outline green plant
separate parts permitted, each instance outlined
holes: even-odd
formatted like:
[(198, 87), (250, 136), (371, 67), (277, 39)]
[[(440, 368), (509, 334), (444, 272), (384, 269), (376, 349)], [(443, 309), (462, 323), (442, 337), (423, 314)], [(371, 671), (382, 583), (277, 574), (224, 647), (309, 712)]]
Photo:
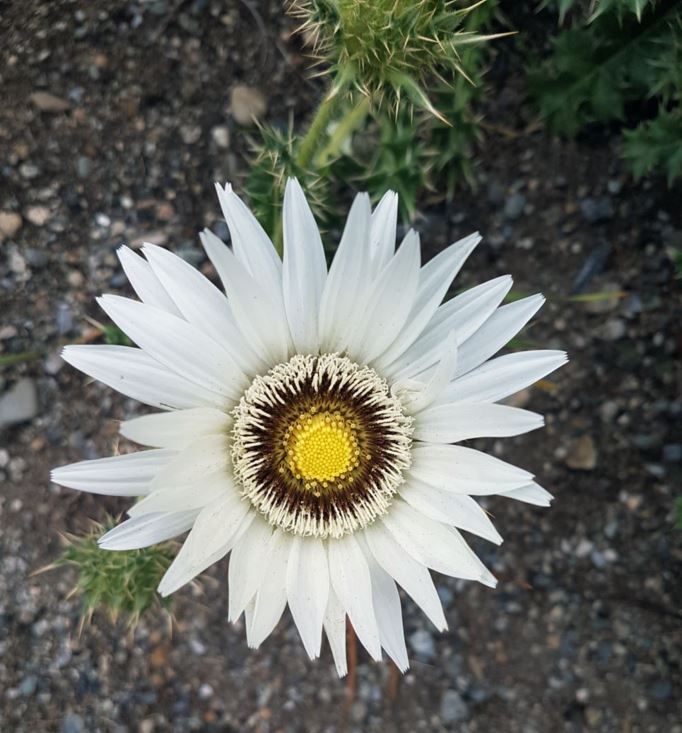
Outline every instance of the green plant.
[(156, 592), (156, 587), (176, 555), (168, 543), (133, 551), (111, 551), (100, 549), (97, 538), (117, 524), (110, 517), (102, 524), (96, 523), (90, 532), (80, 537), (70, 536), (66, 537), (67, 544), (61, 556), (48, 569), (63, 566), (73, 566), (78, 574), (72, 593), (82, 597), (82, 625), (90, 621), (95, 610), (103, 610), (114, 623), (121, 617), (129, 628), (136, 626), (142, 614), (154, 607), (170, 609), (170, 598), (162, 599)]
[[(655, 170), (664, 170), (670, 184), (682, 175), (682, 155), (679, 151), (680, 130), (682, 126), (680, 103), (682, 95), (682, 3), (659, 0), (603, 0), (593, 5), (585, 20), (558, 34), (552, 43), (552, 53), (545, 63), (528, 72), (529, 86), (543, 116), (551, 129), (560, 134), (575, 136), (586, 124), (617, 121), (629, 124), (636, 122), (634, 129), (625, 130), (623, 154), (637, 177)], [(562, 20), (575, 3), (568, 0), (553, 0)]]

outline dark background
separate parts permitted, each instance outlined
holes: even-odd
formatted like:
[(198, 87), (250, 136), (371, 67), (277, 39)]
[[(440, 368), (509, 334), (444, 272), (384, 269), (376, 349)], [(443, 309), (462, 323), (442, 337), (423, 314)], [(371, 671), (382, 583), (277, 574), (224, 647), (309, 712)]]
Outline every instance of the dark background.
[[(521, 339), (529, 346), (567, 349), (572, 363), (514, 401), (547, 414), (547, 429), (512, 441), (491, 441), (484, 447), (533, 471), (557, 499), (549, 511), (495, 498), (485, 502), (506, 542), (499, 548), (473, 543), (501, 582), (497, 590), (437, 577), (451, 631), (439, 636), (409, 600), (405, 604), (405, 626), (413, 667), (393, 690), (387, 665), (372, 664), (360, 650), (356, 692), (349, 703), (325, 647), (321, 661), (309, 663), (288, 615), (259, 652), (247, 650), (242, 628), (227, 625), (226, 560), (204, 574), (201, 584), (177, 594), (173, 635), (163, 614), (151, 613), (132, 634), (99, 615), (79, 634), (79, 600), (67, 597), (75, 578), (68, 569), (30, 575), (59, 555), (61, 533), (87, 531), (89, 521), (125, 509), (125, 502), (61, 489), (49, 483), (49, 467), (110, 454), (117, 444), (117, 421), (137, 413), (141, 407), (64, 366), (57, 357), (60, 343), (97, 337), (86, 316), (102, 319), (93, 298), (104, 291), (130, 293), (114, 256), (118, 244), (154, 240), (187, 258), (212, 277), (194, 235), (206, 224), (225, 237), (212, 181), (243, 181), (251, 130), (239, 126), (231, 94), (238, 83), (254, 88), (267, 103), (264, 119), (277, 125), (293, 117), (300, 130), (322, 89), (306, 75), (307, 62), (279, 3), (237, 1), (45, 2), (0, 2), (0, 224), (0, 356), (46, 349), (39, 357), (0, 371), (0, 395), (25, 378), (22, 406), (31, 419), (0, 427), (0, 730), (62, 733), (188, 731), (500, 731), (512, 733), (682, 731), (680, 578), (682, 534), (673, 528), (673, 500), (679, 495), (682, 452), (680, 381), (681, 299), (670, 252), (682, 243), (680, 195), (655, 178), (634, 184), (617, 156), (610, 129), (591, 130), (575, 142), (558, 141), (529, 122), (513, 57), (503, 42), (487, 83), (486, 120), (491, 128), (477, 158), (478, 191), (460, 191), (451, 203), (426, 206), (416, 224), (429, 255), (476, 228), (486, 236), (455, 285), (457, 290), (510, 271), (517, 295), (543, 291), (549, 302)], [(621, 292), (622, 296), (585, 303), (569, 299), (576, 293)], [(33, 95), (42, 90), (64, 102), (56, 105)]]

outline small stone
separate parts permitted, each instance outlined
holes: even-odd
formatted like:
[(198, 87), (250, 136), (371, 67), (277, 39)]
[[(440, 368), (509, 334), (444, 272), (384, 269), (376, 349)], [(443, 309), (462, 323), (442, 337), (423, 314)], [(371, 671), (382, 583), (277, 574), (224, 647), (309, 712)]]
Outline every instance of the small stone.
[(162, 202), (157, 205), (155, 210), (156, 218), (160, 221), (166, 222), (171, 220), (175, 214), (175, 210), (171, 204), (167, 202)]
[(231, 89), (230, 100), (230, 105), (231, 113), (236, 122), (242, 125), (248, 125), (253, 123), (254, 119), (258, 120), (264, 116), (267, 110), (267, 103), (265, 98), (261, 91), (255, 88), (244, 85), (237, 85)]
[(432, 636), (427, 630), (416, 630), (409, 638), (410, 644), (415, 654), (424, 660), (428, 661), (434, 658), (436, 654), (435, 644)]
[(85, 729), (84, 721), (81, 716), (73, 713), (68, 713), (62, 722), (61, 733), (84, 733)]
[(28, 248), (24, 250), (24, 255), (28, 263), (34, 268), (39, 269), (47, 265), (49, 260), (47, 254), (42, 250), (34, 248)]
[(654, 682), (649, 688), (649, 694), (656, 699), (663, 700), (670, 698), (672, 691), (672, 686), (669, 680), (659, 679)]
[(598, 409), (601, 420), (606, 423), (612, 422), (615, 418), (620, 410), (620, 408), (617, 402), (609, 400), (603, 403)]
[(0, 428), (30, 420), (38, 414), (38, 402), (35, 382), (29, 378), (23, 378), (18, 381), (0, 397)]
[(574, 470), (578, 470), (589, 471), (594, 470), (597, 464), (597, 451), (592, 437), (588, 435), (583, 435), (570, 443), (565, 460), (565, 464), (570, 468)]
[(46, 206), (30, 206), (26, 211), (26, 217), (29, 222), (40, 227), (45, 225), (51, 219), (51, 210)]
[(606, 322), (600, 330), (599, 334), (601, 338), (607, 341), (616, 341), (621, 339), (627, 334), (627, 325), (625, 321), (621, 319), (611, 319)]
[(146, 718), (139, 723), (138, 729), (138, 733), (153, 733), (155, 729), (155, 723), (153, 718)]
[(7, 339), (13, 338), (19, 333), (16, 327), (10, 324), (6, 325), (7, 326), (0, 327), (0, 341), (5, 340), (9, 340)]
[(184, 125), (180, 127), (180, 133), (183, 143), (188, 144), (188, 145), (197, 143), (201, 137), (202, 131), (200, 126), (192, 125)]
[(211, 133), (212, 139), (217, 147), (223, 149), (229, 148), (230, 142), (230, 136), (229, 129), (224, 126), (217, 126), (212, 128)]
[(74, 326), (72, 313), (68, 304), (62, 302), (57, 304), (55, 319), (57, 331), (60, 335), (64, 335), (73, 330)]
[(91, 172), (92, 168), (92, 160), (86, 156), (79, 156), (76, 162), (76, 169), (77, 175), (81, 178), (87, 178)]
[(663, 446), (663, 461), (670, 463), (678, 463), (682, 462), (682, 444), (678, 443), (674, 444), (668, 444)]
[(85, 281), (84, 275), (78, 270), (72, 270), (68, 272), (66, 279), (69, 285), (73, 288), (78, 288), (82, 287)]
[(515, 193), (507, 198), (504, 208), (504, 216), (510, 220), (517, 220), (523, 213), (524, 208), (526, 204), (526, 198), (520, 193)]
[(18, 213), (5, 211), (0, 211), (0, 241), (14, 236), (20, 229), (22, 225), (22, 218)]
[(214, 690), (212, 686), (208, 683), (204, 683), (199, 687), (198, 694), (200, 699), (204, 700), (208, 699), (214, 695)]
[(30, 696), (34, 694), (37, 688), (38, 684), (38, 678), (34, 675), (27, 675), (22, 681), (19, 687), (20, 694), (24, 696)]
[(64, 362), (58, 352), (51, 352), (45, 360), (43, 365), (46, 373), (53, 376), (57, 374), (60, 371), (64, 364)]
[(24, 275), (27, 270), (27, 264), (25, 258), (17, 251), (11, 251), (8, 258), (10, 270), (15, 274), (20, 275)]
[(19, 172), (22, 177), (28, 180), (31, 180), (37, 177), (40, 173), (39, 168), (35, 165), (31, 163), (23, 163), (19, 168)]
[(588, 556), (592, 552), (594, 548), (594, 544), (590, 541), (584, 538), (579, 541), (574, 554), (579, 558), (584, 558)]
[(30, 100), (35, 107), (44, 112), (55, 113), (66, 112), (70, 107), (70, 103), (66, 100), (44, 91), (38, 91), (30, 95)]
[(96, 214), (95, 218), (95, 222), (99, 228), (108, 228), (111, 224), (111, 220), (109, 216), (101, 212)]
[(598, 223), (612, 218), (614, 214), (614, 209), (612, 201), (609, 197), (602, 197), (597, 199), (591, 198), (586, 198), (581, 201), (580, 206), (583, 217), (590, 223)]
[(441, 699), (440, 716), (443, 723), (449, 724), (466, 720), (469, 716), (469, 711), (468, 706), (459, 693), (454, 690), (446, 690)]

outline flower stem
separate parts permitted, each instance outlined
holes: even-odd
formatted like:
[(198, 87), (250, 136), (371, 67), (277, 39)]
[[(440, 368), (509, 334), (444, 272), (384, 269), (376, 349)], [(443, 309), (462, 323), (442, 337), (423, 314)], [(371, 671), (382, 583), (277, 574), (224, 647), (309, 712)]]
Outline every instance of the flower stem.
[(312, 160), (314, 156), (321, 139), (325, 132), (333, 113), (338, 98), (338, 94), (332, 95), (328, 94), (321, 102), (315, 114), (308, 130), (301, 143), (296, 161), (299, 166), (304, 168), (308, 166)]
[(368, 114), (370, 106), (369, 97), (363, 96), (361, 100), (354, 106), (349, 109), (339, 122), (327, 143), (314, 158), (314, 163), (316, 168), (324, 167), (332, 158), (338, 154), (344, 142), (362, 123)]

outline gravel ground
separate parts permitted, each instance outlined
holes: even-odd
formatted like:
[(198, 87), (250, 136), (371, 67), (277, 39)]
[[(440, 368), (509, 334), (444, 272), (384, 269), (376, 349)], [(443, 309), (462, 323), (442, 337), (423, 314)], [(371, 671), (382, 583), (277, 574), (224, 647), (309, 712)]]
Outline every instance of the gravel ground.
[[(259, 652), (248, 652), (242, 628), (226, 624), (226, 562), (213, 567), (201, 584), (178, 593), (173, 634), (162, 614), (151, 614), (131, 635), (99, 616), (79, 635), (79, 601), (67, 596), (74, 580), (68, 570), (31, 575), (59, 553), (59, 533), (85, 531), (90, 520), (125, 508), (118, 500), (78, 494), (48, 483), (49, 467), (113, 452), (118, 420), (138, 414), (140, 406), (86, 380), (58, 359), (59, 343), (93, 337), (87, 317), (101, 318), (93, 298), (103, 291), (129, 293), (114, 254), (119, 243), (149, 240), (165, 245), (210, 273), (194, 235), (204, 224), (226, 236), (211, 182), (242, 179), (249, 131), (239, 124), (253, 110), (273, 123), (305, 117), (318, 89), (304, 77), (304, 60), (277, 3), (163, 0), (96, 2), (16, 0), (0, 7), (0, 301), (0, 355), (48, 348), (47, 354), (0, 372), (0, 731), (66, 733), (188, 731), (444, 731), (680, 733), (682, 535), (671, 527), (682, 472), (681, 385), (682, 300), (669, 252), (682, 244), (679, 194), (654, 181), (635, 184), (623, 170), (610, 139), (595, 133), (576, 143), (558, 142), (539, 132), (489, 137), (479, 160), (479, 191), (460, 194), (450, 207), (426, 212), (419, 225), (431, 253), (477, 228), (487, 237), (456, 284), (460, 288), (511, 271), (517, 293), (544, 292), (549, 301), (523, 341), (568, 350), (573, 361), (548, 382), (514, 399), (547, 415), (547, 430), (503, 443), (491, 441), (484, 447), (535, 472), (557, 499), (549, 511), (492, 498), (486, 503), (506, 541), (500, 548), (473, 543), (500, 580), (497, 590), (437, 577), (451, 631), (439, 636), (408, 600), (404, 619), (413, 665), (395, 689), (387, 665), (372, 664), (360, 651), (355, 696), (347, 703), (345, 683), (336, 679), (328, 649), (317, 664), (308, 662), (288, 616)], [(494, 79), (488, 122), (523, 131), (514, 79)], [(618, 290), (623, 296), (592, 303), (570, 301), (571, 294)]]

